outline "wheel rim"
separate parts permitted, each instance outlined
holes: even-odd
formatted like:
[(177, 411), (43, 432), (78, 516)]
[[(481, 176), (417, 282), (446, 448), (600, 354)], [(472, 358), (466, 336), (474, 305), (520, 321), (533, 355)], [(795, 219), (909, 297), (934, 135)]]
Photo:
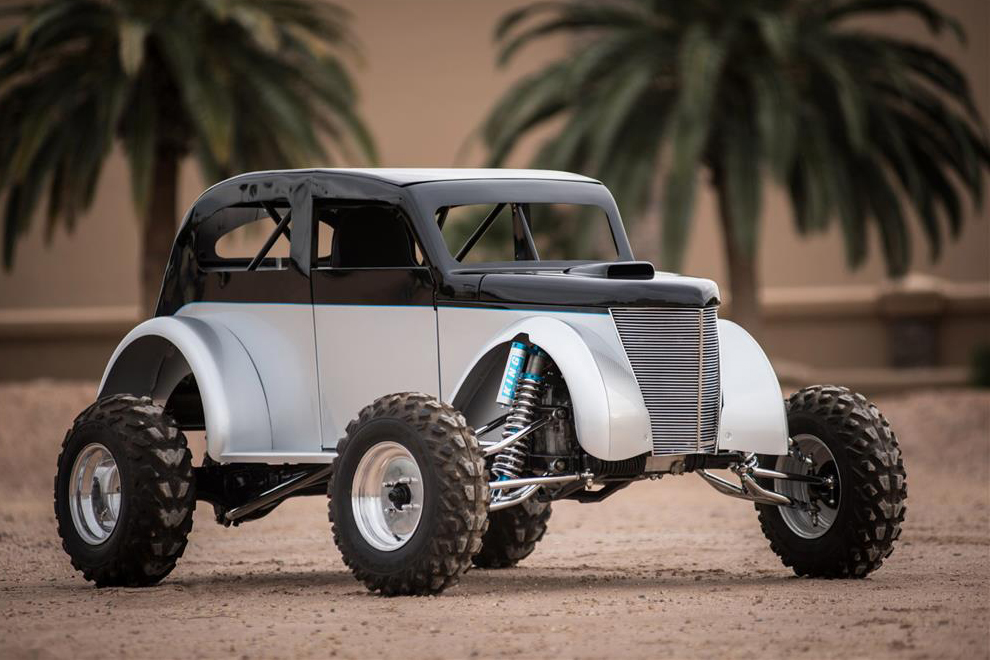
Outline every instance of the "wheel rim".
[(777, 458), (776, 469), (782, 472), (819, 476), (831, 480), (834, 485), (832, 489), (824, 489), (802, 482), (786, 480), (774, 480), (774, 487), (776, 491), (800, 502), (810, 503), (813, 508), (793, 507), (779, 507), (780, 513), (786, 525), (797, 535), (806, 539), (820, 538), (829, 530), (836, 520), (841, 502), (841, 482), (835, 458), (826, 444), (819, 437), (809, 434), (793, 436), (790, 454)]
[(121, 496), (119, 471), (115, 460), (107, 448), (100, 443), (93, 443), (84, 447), (75, 460), (71, 471), (69, 485), (69, 506), (74, 526), (80, 537), (88, 544), (99, 545), (108, 539), (116, 527), (120, 511)]
[(376, 444), (365, 453), (358, 465), (353, 479), (351, 500), (355, 521), (362, 538), (376, 549), (384, 551), (393, 551), (405, 545), (417, 529), (422, 513), (424, 498), (421, 470), (412, 455), (403, 445), (389, 441)]

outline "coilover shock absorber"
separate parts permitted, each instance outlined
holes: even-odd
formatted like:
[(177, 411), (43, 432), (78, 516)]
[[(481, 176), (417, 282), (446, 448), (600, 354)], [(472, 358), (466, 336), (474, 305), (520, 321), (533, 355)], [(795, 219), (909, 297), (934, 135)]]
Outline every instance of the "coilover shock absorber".
[[(544, 385), (544, 370), (549, 356), (535, 344), (527, 346), (519, 342), (513, 342), (498, 402), (510, 401), (510, 408), (502, 434), (503, 440), (534, 422), (535, 408), (539, 405)], [(502, 450), (494, 459), (491, 471), (500, 480), (518, 478), (524, 468), (528, 454), (528, 443), (525, 438)], [(524, 366), (520, 377), (518, 370), (524, 360)]]

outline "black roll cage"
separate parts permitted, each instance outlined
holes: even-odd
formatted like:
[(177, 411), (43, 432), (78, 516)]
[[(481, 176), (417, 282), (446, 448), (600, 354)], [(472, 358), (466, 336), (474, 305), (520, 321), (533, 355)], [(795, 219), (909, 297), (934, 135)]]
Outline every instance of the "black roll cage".
[[(243, 174), (219, 183), (205, 191), (186, 214), (175, 240), (164, 278), (156, 314), (168, 315), (197, 297), (208, 269), (196, 252), (196, 240), (200, 225), (219, 209), (240, 204), (258, 204), (264, 207), (276, 225), (264, 246), (247, 265), (253, 270), (258, 268), (281, 234), (290, 241), (290, 265), (306, 278), (315, 264), (314, 249), (315, 223), (307, 229), (299, 224), (301, 218), (312, 218), (314, 200), (321, 199), (382, 203), (398, 207), (408, 219), (414, 238), (422, 249), (425, 262), (438, 285), (464, 272), (500, 271), (511, 267), (533, 269), (553, 269), (572, 262), (540, 262), (533, 239), (527, 205), (531, 203), (563, 203), (599, 206), (606, 214), (619, 261), (633, 261), (634, 257), (613, 198), (603, 184), (589, 180), (569, 180), (537, 177), (427, 180), (399, 183), (367, 172), (316, 169), (312, 170), (284, 170)], [(512, 204), (517, 263), (497, 263), (467, 266), (450, 253), (441, 233), (449, 208), (468, 204)], [(276, 211), (274, 200), (287, 200), (290, 209), (284, 216)], [(461, 260), (474, 244), (461, 248), (457, 254)], [(473, 240), (475, 244), (493, 220), (494, 216)], [(296, 219), (294, 231), (289, 230), (290, 217)]]

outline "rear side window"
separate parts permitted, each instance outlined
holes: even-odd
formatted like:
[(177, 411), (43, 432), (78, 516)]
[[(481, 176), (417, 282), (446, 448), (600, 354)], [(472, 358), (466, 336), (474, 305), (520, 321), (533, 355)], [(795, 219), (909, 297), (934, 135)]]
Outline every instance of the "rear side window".
[(202, 223), (197, 231), (196, 248), (200, 265), (209, 268), (240, 270), (267, 270), (288, 268), (292, 223), (289, 204), (285, 199), (271, 202), (239, 204), (219, 210)]
[(617, 258), (617, 250), (606, 213), (599, 207), (591, 205), (548, 203), (518, 203), (507, 202), (498, 204), (474, 204), (441, 208), (437, 210), (436, 219), (450, 254), (463, 263), (530, 261), (611, 261)]
[(399, 208), (387, 204), (349, 203), (338, 200), (318, 200), (314, 205), (314, 218), (317, 224), (317, 266), (323, 268), (355, 269), (360, 268), (412, 268), (422, 266), (424, 262), (421, 251), (406, 217)]

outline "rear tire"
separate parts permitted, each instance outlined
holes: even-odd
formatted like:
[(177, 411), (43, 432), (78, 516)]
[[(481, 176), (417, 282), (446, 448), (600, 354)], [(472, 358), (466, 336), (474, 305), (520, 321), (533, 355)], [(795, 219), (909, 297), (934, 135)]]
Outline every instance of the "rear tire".
[[(904, 501), (907, 497), (904, 466), (896, 437), (880, 411), (864, 397), (845, 388), (832, 386), (814, 386), (797, 391), (786, 402), (790, 438), (804, 438), (823, 443), (835, 466), (818, 466), (822, 470), (838, 476), (838, 506), (826, 531), (818, 530), (801, 524), (800, 512), (770, 505), (756, 505), (762, 529), (773, 551), (799, 576), (834, 578), (862, 578), (878, 568), (892, 552), (895, 540), (899, 537), (906, 510)], [(763, 467), (775, 469), (779, 457), (765, 456), (760, 459)], [(779, 492), (784, 489), (769, 480), (764, 485)]]
[(338, 447), (339, 457), (329, 486), (332, 535), (346, 565), (369, 590), (388, 596), (436, 594), (455, 584), (480, 548), (487, 521), (488, 489), (483, 459), (476, 437), (463, 416), (457, 410), (424, 393), (401, 393), (382, 397), (367, 407), (347, 426), (347, 434)]
[[(54, 502), (59, 536), (73, 566), (98, 587), (122, 586), (137, 587), (153, 585), (169, 574), (184, 551), (193, 520), (195, 489), (190, 455), (185, 439), (162, 409), (149, 398), (120, 394), (101, 399), (80, 414), (64, 439), (58, 461)], [(92, 467), (85, 469), (86, 458), (93, 456), (102, 462), (95, 468), (110, 476), (102, 480)], [(81, 495), (90, 490), (88, 500)]]
[(536, 545), (544, 536), (552, 511), (550, 502), (537, 502), (531, 499), (515, 506), (489, 513), (489, 522), (488, 529), (483, 538), (481, 551), (471, 559), (474, 565), (484, 569), (508, 568), (514, 566), (527, 557), (535, 550)]

